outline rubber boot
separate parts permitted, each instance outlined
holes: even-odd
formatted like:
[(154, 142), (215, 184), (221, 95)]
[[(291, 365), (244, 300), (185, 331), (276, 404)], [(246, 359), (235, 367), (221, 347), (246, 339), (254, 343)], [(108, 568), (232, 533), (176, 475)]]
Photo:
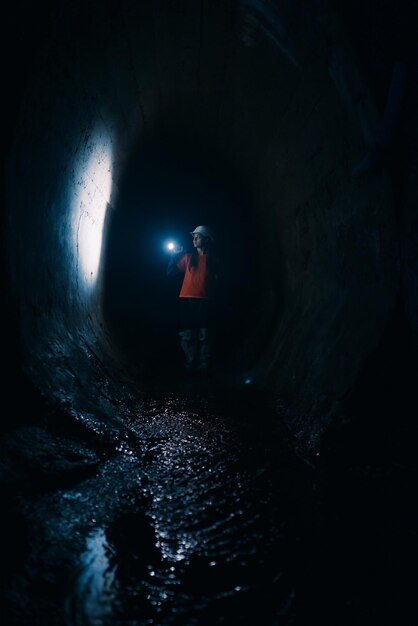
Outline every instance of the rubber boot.
[(198, 371), (204, 373), (208, 372), (212, 353), (211, 346), (209, 330), (206, 328), (200, 328), (198, 332)]
[(184, 354), (185, 359), (184, 364), (186, 369), (189, 370), (193, 368), (196, 364), (197, 348), (196, 333), (191, 329), (185, 329), (178, 333), (181, 339), (180, 344)]

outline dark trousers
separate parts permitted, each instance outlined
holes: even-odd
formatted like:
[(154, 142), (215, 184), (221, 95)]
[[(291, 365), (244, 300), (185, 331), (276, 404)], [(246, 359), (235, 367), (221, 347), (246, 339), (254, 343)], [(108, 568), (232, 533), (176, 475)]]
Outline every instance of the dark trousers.
[(179, 330), (190, 329), (208, 328), (212, 327), (211, 300), (204, 298), (179, 298)]
[(185, 359), (185, 365), (187, 369), (195, 367), (204, 370), (208, 368), (212, 354), (212, 339), (211, 335), (212, 325), (211, 301), (209, 299), (193, 298), (179, 298), (179, 335), (181, 339), (181, 347), (183, 351)]

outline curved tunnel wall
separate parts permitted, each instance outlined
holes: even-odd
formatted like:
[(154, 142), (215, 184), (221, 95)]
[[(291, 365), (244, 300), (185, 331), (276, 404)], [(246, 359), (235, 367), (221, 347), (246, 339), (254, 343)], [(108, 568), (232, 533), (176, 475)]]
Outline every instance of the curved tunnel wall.
[[(10, 263), (28, 369), (40, 389), (48, 395), (78, 404), (70, 389), (91, 388), (95, 366), (106, 358), (118, 360), (102, 315), (102, 268), (111, 213), (124, 209), (118, 205), (119, 186), (134, 149), (161, 136), (191, 143), (199, 159), (209, 141), (251, 186), (259, 278), (253, 289), (257, 310), (254, 323), (231, 362), (245, 362), (257, 383), (271, 390), (287, 411), (289, 423), (300, 437), (313, 440), (324, 426), (334, 401), (352, 385), (364, 359), (375, 346), (392, 312), (399, 282), (390, 179), (383, 171), (362, 177), (353, 177), (353, 167), (365, 150), (364, 121), (375, 124), (374, 102), (356, 66), (356, 58), (342, 32), (335, 33), (337, 21), (326, 26), (338, 41), (337, 48), (323, 32), (311, 31), (303, 11), (293, 36), (291, 53), (274, 34), (275, 22), (246, 3), (189, 3), (106, 3), (98, 13), (92, 6), (65, 4), (54, 22), (55, 34), (40, 57), (28, 87), (9, 170), (9, 229)], [(364, 109), (360, 114), (344, 96), (342, 84), (363, 97)], [(344, 67), (344, 81), (336, 79), (329, 66)]]

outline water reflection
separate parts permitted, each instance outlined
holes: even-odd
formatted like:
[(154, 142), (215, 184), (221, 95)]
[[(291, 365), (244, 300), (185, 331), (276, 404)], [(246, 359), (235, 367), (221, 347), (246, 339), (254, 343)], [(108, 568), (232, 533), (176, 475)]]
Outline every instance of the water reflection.
[(77, 579), (69, 605), (70, 623), (75, 624), (89, 624), (93, 626), (105, 624), (107, 619), (112, 613), (116, 595), (115, 578), (116, 566), (110, 562), (112, 551), (107, 541), (105, 532), (101, 527), (94, 530), (86, 539), (86, 550), (81, 556), (81, 564), (80, 573)]
[(148, 401), (131, 423), (142, 443), (142, 470), (138, 478), (137, 500), (126, 504), (105, 528), (98, 528), (89, 535), (73, 597), (70, 624), (100, 626), (130, 624), (137, 626), (148, 624), (230, 624), (233, 617), (241, 624), (251, 623), (256, 618), (254, 611), (263, 596), (263, 613), (271, 620), (290, 611), (295, 594), (288, 564), (294, 557), (294, 548), (287, 529), (286, 504), (280, 489), (283, 473), (277, 457), (277, 442), (273, 443), (275, 454), (271, 454), (263, 436), (246, 433), (244, 412), (231, 419), (204, 397), (190, 399), (173, 394)]

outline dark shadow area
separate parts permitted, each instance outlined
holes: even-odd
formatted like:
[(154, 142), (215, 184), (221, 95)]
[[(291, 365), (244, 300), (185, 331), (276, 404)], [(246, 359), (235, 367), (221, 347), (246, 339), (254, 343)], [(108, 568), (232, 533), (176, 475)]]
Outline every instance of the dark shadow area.
[(165, 246), (172, 239), (187, 251), (193, 249), (190, 231), (200, 224), (209, 224), (215, 232), (215, 246), (222, 268), (214, 300), (217, 359), (225, 360), (252, 330), (257, 302), (258, 245), (254, 227), (255, 220), (251, 189), (221, 156), (188, 143), (161, 141), (142, 145), (132, 157), (123, 180), (117, 205), (111, 218), (105, 266), (103, 309), (113, 339), (144, 375), (155, 371), (160, 377), (182, 363), (178, 335), (178, 296), (183, 276), (166, 276), (170, 253)]
[[(344, 402), (344, 415), (325, 435), (317, 458), (321, 489), (322, 529), (318, 556), (327, 587), (327, 604), (321, 598), (317, 598), (327, 623), (332, 623), (332, 616), (340, 615), (337, 624), (415, 623), (418, 618), (416, 603), (416, 561), (418, 556), (417, 519), (415, 496), (418, 473), (416, 446), (418, 429), (416, 423), (417, 403), (415, 382), (418, 374), (418, 348), (411, 340), (411, 332), (401, 306), (399, 306), (377, 349), (368, 360), (358, 381)], [(345, 606), (345, 614), (341, 615), (341, 606)]]

